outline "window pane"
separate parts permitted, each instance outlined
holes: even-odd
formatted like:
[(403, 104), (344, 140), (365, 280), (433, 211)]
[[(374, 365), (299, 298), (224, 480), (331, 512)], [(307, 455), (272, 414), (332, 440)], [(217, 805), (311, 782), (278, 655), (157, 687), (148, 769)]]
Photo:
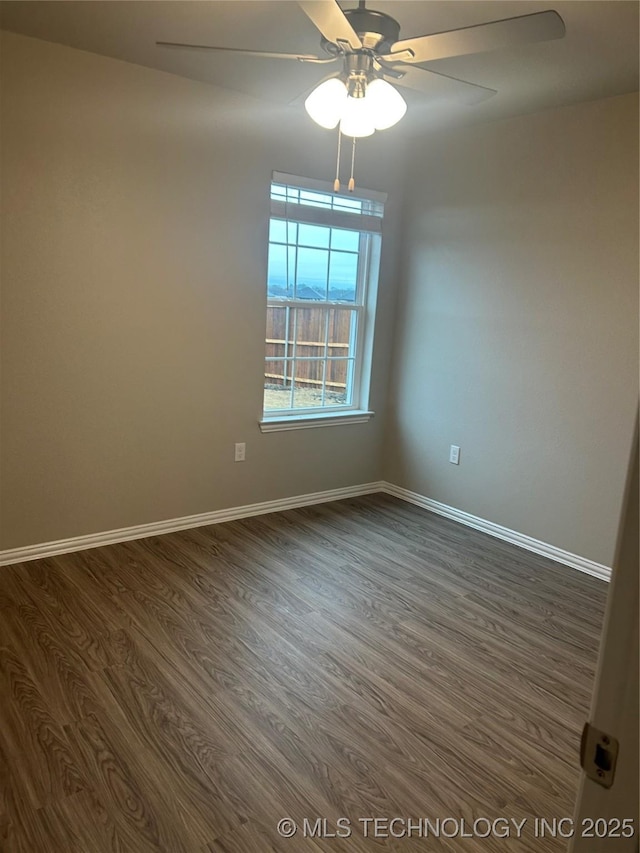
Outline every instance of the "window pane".
[(348, 309), (330, 309), (328, 320), (328, 357), (349, 357), (355, 355), (356, 328), (357, 317), (356, 312)]
[(269, 225), (269, 238), (270, 242), (296, 244), (298, 233), (298, 223), (275, 218), (271, 218)]
[(299, 202), (299, 190), (293, 187), (284, 185), (274, 184), (272, 182), (271, 189), (271, 198), (277, 200), (282, 201)]
[(290, 406), (291, 385), (293, 380), (293, 409), (350, 405), (351, 391), (350, 367), (355, 346), (356, 312), (348, 309), (338, 309), (315, 306), (302, 309), (289, 309), (271, 306), (268, 313), (267, 340), (267, 357), (265, 365), (265, 408), (271, 410)]
[(325, 248), (329, 248), (329, 243), (331, 231), (330, 227), (313, 225), (299, 223), (298, 241), (301, 245)]
[(294, 372), (293, 405), (294, 409), (307, 408), (315, 408), (323, 406), (323, 381), (325, 366), (324, 360), (309, 360), (301, 359), (296, 361)]
[(300, 203), (308, 206), (328, 208), (331, 208), (333, 200), (332, 196), (324, 193), (305, 190), (300, 190)]
[(290, 362), (286, 362), (282, 359), (266, 359), (265, 364), (264, 403), (265, 410), (289, 408), (291, 404), (291, 384), (292, 368)]
[(271, 186), (271, 199), (284, 200), (286, 197), (286, 186), (278, 184), (272, 183)]
[[(309, 308), (291, 309), (292, 314), (295, 310), (295, 332), (291, 322), (291, 337), (295, 338), (296, 346), (295, 354), (297, 358), (310, 358), (325, 357), (325, 345), (327, 330), (327, 309), (319, 306)], [(290, 351), (289, 355), (294, 354)]]
[(298, 248), (297, 253), (297, 264), (296, 297), (302, 299), (326, 300), (327, 284), (327, 271), (329, 251), (320, 249)]
[(286, 221), (271, 218), (270, 222), (269, 231), (269, 240), (275, 242), (286, 243)]
[(286, 295), (287, 285), (286, 247), (277, 245), (271, 244), (269, 246), (267, 283), (268, 287), (268, 295), (273, 296)]
[(357, 252), (359, 248), (360, 232), (343, 229), (331, 228), (331, 249), (339, 249)]
[(382, 217), (384, 209), (384, 203), (370, 199), (366, 199), (321, 191), (298, 188), (294, 186), (272, 183), (271, 188), (271, 199), (283, 202), (291, 202), (307, 206), (331, 209), (354, 213), (362, 213)]
[(356, 298), (358, 263), (358, 254), (331, 251), (329, 278), (329, 299), (336, 301), (347, 301), (354, 302)]
[(362, 200), (350, 199), (340, 196), (334, 196), (334, 209), (355, 212), (362, 212)]
[(287, 325), (289, 310), (288, 308), (284, 308), (269, 306), (267, 310), (266, 339), (266, 347), (265, 354), (267, 358), (283, 358), (291, 354), (287, 350), (288, 346), (287, 341)]
[(335, 360), (331, 359), (327, 363), (325, 382), (326, 387), (325, 394), (325, 406), (338, 406), (351, 405), (352, 401), (352, 369), (353, 359), (341, 359)]
[[(277, 297), (293, 296), (293, 289), (295, 277), (296, 248), (270, 243), (268, 255), (268, 296)], [(287, 253), (288, 255), (288, 266), (287, 263)]]
[(266, 347), (265, 354), (267, 359), (273, 358), (280, 359), (293, 357), (294, 322), (295, 310), (287, 307), (269, 306), (267, 310), (266, 341)]
[[(296, 345), (295, 354), (297, 358), (325, 358), (325, 341), (327, 345), (326, 354), (330, 357), (349, 357), (354, 355), (356, 332), (356, 312), (350, 309), (338, 309), (316, 306), (308, 308), (289, 309), (289, 318), (288, 333), (285, 338), (285, 321), (280, 314), (268, 314), (273, 318), (267, 328), (267, 339), (285, 341), (279, 346), (288, 347), (286, 351), (271, 351), (266, 354), (280, 357), (294, 357), (294, 340)], [(286, 309), (270, 309), (282, 312)]]

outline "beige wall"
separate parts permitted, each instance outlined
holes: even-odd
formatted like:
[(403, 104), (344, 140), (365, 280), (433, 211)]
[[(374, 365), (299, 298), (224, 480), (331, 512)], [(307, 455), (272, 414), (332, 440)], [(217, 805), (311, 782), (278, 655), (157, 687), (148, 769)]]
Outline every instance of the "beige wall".
[[(400, 203), (398, 141), (381, 135), (359, 149), (356, 177), (362, 186), (389, 191), (389, 219), (384, 250), (372, 390), (376, 418), (367, 424), (261, 435), (257, 423), (261, 407), (269, 180), (272, 169), (331, 180), (335, 161), (335, 136), (315, 129), (297, 110), (272, 106), (186, 79), (13, 34), (2, 35), (2, 471), (1, 546), (5, 549), (282, 497), (362, 483), (379, 478), (396, 265), (393, 228)], [(247, 462), (233, 463), (233, 444), (247, 442)]]
[[(610, 565), (613, 555), (638, 397), (638, 136), (636, 95), (628, 95), (470, 128), (415, 145), (407, 185), (402, 297), (398, 315), (390, 409), (394, 411), (387, 440), (386, 479), (406, 488), (591, 559)], [(461, 465), (448, 464), (449, 444), (461, 445)]]

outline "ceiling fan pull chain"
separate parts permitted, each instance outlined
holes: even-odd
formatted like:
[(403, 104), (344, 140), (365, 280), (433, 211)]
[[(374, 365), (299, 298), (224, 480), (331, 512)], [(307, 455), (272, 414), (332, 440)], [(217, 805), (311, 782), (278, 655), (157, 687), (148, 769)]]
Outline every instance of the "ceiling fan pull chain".
[(340, 164), (341, 144), (341, 136), (342, 136), (339, 126), (338, 129), (338, 135), (337, 154), (336, 171), (336, 175), (334, 183), (334, 192), (339, 192), (340, 188), (339, 171)]
[(352, 142), (351, 170), (351, 175), (348, 184), (348, 191), (353, 192), (355, 188), (354, 171), (355, 158), (356, 142), (356, 138), (354, 135)]

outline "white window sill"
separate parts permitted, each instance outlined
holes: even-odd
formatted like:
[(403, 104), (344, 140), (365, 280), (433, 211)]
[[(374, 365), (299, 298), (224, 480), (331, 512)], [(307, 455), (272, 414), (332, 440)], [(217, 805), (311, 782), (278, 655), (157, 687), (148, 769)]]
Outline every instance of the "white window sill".
[(340, 412), (316, 414), (275, 416), (259, 420), (260, 431), (264, 433), (288, 430), (304, 429), (327, 426), (335, 426), (368, 422), (374, 415), (374, 411), (356, 410)]

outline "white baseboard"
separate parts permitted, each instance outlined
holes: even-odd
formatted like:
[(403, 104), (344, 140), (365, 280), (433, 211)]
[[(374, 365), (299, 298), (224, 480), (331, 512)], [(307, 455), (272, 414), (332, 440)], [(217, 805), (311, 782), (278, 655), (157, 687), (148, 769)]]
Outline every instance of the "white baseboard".
[(0, 551), (0, 566), (23, 562), (167, 533), (306, 506), (379, 492), (386, 493), (525, 549), (606, 581), (610, 580), (611, 568), (572, 553), (400, 487), (385, 481), (378, 481), (369, 483), (247, 505), (136, 526), (123, 528), (20, 548)]
[(470, 514), (385, 481), (382, 485), (382, 491), (430, 511), (528, 550), (608, 582), (611, 576), (611, 568), (497, 524)]
[(257, 515), (265, 514), (384, 491), (384, 482), (374, 482), (350, 487), (340, 488), (231, 508), (141, 525), (123, 528), (30, 546), (0, 551), (0, 566), (29, 561), (43, 558), (177, 531), (220, 523)]

